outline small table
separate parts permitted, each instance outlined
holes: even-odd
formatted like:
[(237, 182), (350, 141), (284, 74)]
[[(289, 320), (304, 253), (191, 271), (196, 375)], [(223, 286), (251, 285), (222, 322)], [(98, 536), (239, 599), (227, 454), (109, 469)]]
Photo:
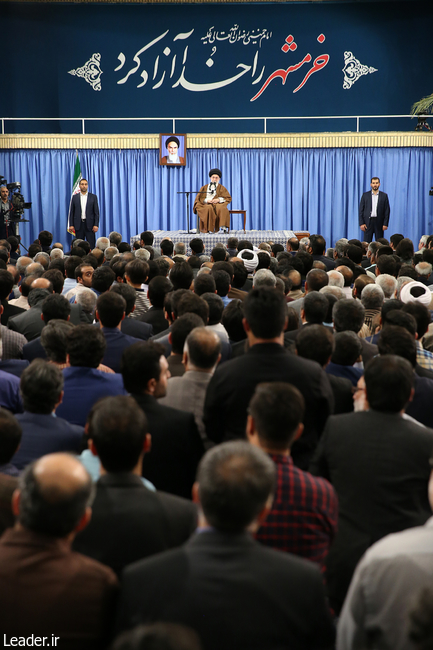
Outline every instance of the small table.
[[(243, 216), (243, 229), (245, 233), (246, 231), (246, 210), (229, 210), (229, 214), (231, 215), (234, 214), (242, 214)], [(230, 232), (230, 228), (229, 226), (229, 230)]]

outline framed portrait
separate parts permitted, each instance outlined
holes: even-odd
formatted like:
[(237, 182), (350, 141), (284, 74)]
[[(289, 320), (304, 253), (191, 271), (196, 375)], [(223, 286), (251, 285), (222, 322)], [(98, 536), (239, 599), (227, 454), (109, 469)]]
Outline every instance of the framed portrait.
[(186, 153), (187, 141), (186, 134), (171, 134), (168, 133), (164, 134), (160, 134), (160, 165), (165, 166), (173, 167), (186, 165)]

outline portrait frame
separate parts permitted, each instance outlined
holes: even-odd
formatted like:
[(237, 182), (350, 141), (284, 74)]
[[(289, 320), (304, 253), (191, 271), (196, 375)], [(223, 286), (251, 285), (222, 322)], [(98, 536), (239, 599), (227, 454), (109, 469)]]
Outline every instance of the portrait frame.
[[(171, 133), (162, 133), (159, 137), (160, 141), (159, 156), (159, 162), (160, 166), (173, 167), (179, 167), (186, 166), (187, 138), (187, 134)], [(177, 152), (180, 162), (168, 162), (169, 154), (168, 145), (170, 141), (171, 137), (176, 145), (176, 139), (179, 143)]]

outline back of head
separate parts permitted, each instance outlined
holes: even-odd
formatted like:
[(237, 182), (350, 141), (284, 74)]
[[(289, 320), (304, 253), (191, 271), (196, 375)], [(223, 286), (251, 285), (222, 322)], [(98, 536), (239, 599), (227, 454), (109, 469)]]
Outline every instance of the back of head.
[(345, 279), (343, 275), (343, 274), (338, 271), (334, 270), (330, 270), (329, 272), (328, 270), (328, 275), (329, 281), (328, 286), (333, 286), (341, 288), (343, 288), (345, 284)]
[(101, 330), (91, 325), (76, 325), (67, 337), (67, 352), (71, 366), (78, 367), (97, 368), (103, 359), (106, 347), (106, 342), (103, 334)]
[(397, 326), (405, 329), (411, 336), (414, 341), (416, 336), (417, 330), (417, 323), (414, 317), (410, 314), (405, 312), (401, 309), (395, 309), (385, 313), (382, 317), (382, 323), (383, 329), (389, 326)]
[(245, 299), (244, 304), (245, 318), (254, 336), (258, 338), (267, 339), (272, 339), (277, 337), (282, 334), (287, 316), (287, 304), (283, 295), (274, 289), (266, 288), (252, 289)]
[(234, 262), (233, 265), (234, 272), (232, 282), (233, 287), (238, 289), (242, 289), (248, 277), (248, 272), (245, 266), (242, 262)]
[(346, 250), (346, 254), (348, 258), (352, 260), (355, 264), (360, 264), (362, 260), (363, 254), (362, 248), (361, 248), (356, 245), (348, 245)]
[(193, 281), (194, 274), (192, 268), (184, 261), (179, 262), (181, 263), (176, 263), (172, 268), (169, 275), (170, 282), (172, 283), (174, 290), (181, 289), (189, 289)]
[(205, 326), (202, 318), (196, 314), (192, 313), (186, 313), (175, 320), (171, 328), (172, 350), (173, 353), (181, 355), (184, 350), (184, 344), (189, 334), (196, 328)]
[(14, 280), (12, 274), (6, 270), (0, 269), (0, 300), (4, 301), (8, 297), (12, 290), (14, 285)]
[(366, 387), (367, 399), (371, 408), (379, 411), (397, 413), (403, 410), (409, 402), (414, 381), (414, 374), (412, 366), (407, 360), (395, 355), (383, 355), (385, 356), (375, 357), (367, 364), (364, 375)]
[(93, 441), (99, 458), (104, 469), (108, 472), (131, 472), (136, 466), (142, 453), (146, 435), (148, 429), (146, 415), (133, 398), (128, 396), (115, 396), (99, 400), (93, 407), (88, 417), (88, 438)]
[(63, 289), (64, 282), (64, 278), (63, 274), (60, 270), (55, 268), (51, 268), (50, 264), (50, 269), (44, 272), (42, 277), (48, 279), (51, 283), (56, 294), (61, 294)]
[(75, 270), (81, 263), (81, 258), (77, 256), (70, 256), (66, 258), (65, 265), (65, 271), (66, 277), (71, 279), (75, 279)]
[(152, 341), (135, 343), (125, 349), (122, 356), (121, 369), (125, 389), (129, 393), (142, 394), (147, 388), (148, 382), (152, 379), (159, 380), (161, 373), (160, 358), (165, 354), (165, 349), (162, 345)]
[(384, 300), (384, 293), (381, 287), (375, 284), (370, 284), (365, 286), (362, 292), (361, 301), (365, 309), (372, 310), (381, 310)]
[(333, 308), (333, 317), (334, 327), (337, 332), (348, 331), (359, 332), (364, 322), (365, 310), (361, 302), (357, 300), (349, 299), (337, 301)]
[(223, 301), (221, 297), (214, 293), (205, 293), (200, 297), (208, 304), (209, 310), (208, 325), (215, 325), (221, 322), (222, 317), (224, 309), (224, 305)]
[(410, 302), (406, 304), (405, 303), (402, 309), (405, 313), (410, 314), (415, 318), (417, 325), (417, 329), (418, 339), (421, 339), (427, 331), (431, 321), (431, 315), (429, 310), (426, 305), (419, 302)]
[(381, 275), (382, 274), (388, 274), (392, 276), (397, 277), (399, 269), (399, 265), (394, 255), (381, 255), (377, 261), (377, 267)]
[(334, 348), (334, 337), (330, 330), (322, 325), (318, 324), (307, 327), (301, 329), (296, 339), (296, 348), (298, 356), (315, 361), (323, 368), (329, 361)]
[[(177, 316), (179, 317), (184, 314), (191, 313), (197, 314), (202, 319), (204, 324), (207, 324), (209, 315), (209, 308), (207, 302), (200, 297), (190, 291), (186, 291), (180, 298), (179, 302), (177, 304)], [(175, 297), (175, 294), (172, 299), (172, 301)]]
[(362, 353), (362, 344), (357, 334), (351, 331), (344, 331), (342, 332), (337, 332), (334, 336), (334, 349), (331, 360), (334, 363), (346, 366), (352, 366), (359, 358)]
[(148, 294), (149, 300), (154, 308), (163, 308), (164, 304), (165, 297), (169, 292), (173, 290), (173, 286), (168, 278), (161, 276), (156, 276), (149, 282), (148, 289)]
[(156, 623), (151, 625), (140, 625), (123, 633), (116, 638), (111, 650), (202, 650), (202, 646), (196, 632), (191, 628), (181, 625), (170, 623)]
[(226, 257), (226, 251), (224, 248), (220, 247), (214, 247), (211, 252), (211, 258), (212, 256), (214, 262), (223, 261), (225, 261)]
[(205, 293), (215, 293), (216, 289), (215, 279), (211, 273), (203, 273), (194, 278), (194, 293), (201, 297)]
[(190, 242), (190, 247), (193, 253), (198, 254), (203, 252), (204, 251), (204, 247), (203, 240), (199, 238), (193, 238)]
[(168, 257), (171, 257), (173, 253), (174, 247), (174, 246), (173, 242), (167, 239), (163, 239), (160, 244), (160, 247), (162, 255), (164, 255)]
[(227, 296), (230, 289), (231, 277), (226, 271), (222, 270), (216, 270), (212, 269), (212, 274), (214, 278), (217, 292), (219, 296), (223, 297)]
[(109, 241), (113, 246), (118, 247), (122, 240), (122, 235), (119, 233), (115, 231), (114, 231), (110, 233), (109, 237)]
[(104, 256), (106, 261), (111, 261), (120, 252), (118, 248), (113, 246), (109, 246), (105, 249), (104, 253)]
[(221, 320), (222, 323), (228, 334), (230, 341), (237, 342), (246, 339), (246, 333), (243, 324), (244, 312), (243, 301), (234, 298), (225, 308)]
[(219, 337), (212, 331), (204, 327), (198, 327), (193, 329), (186, 339), (185, 346), (190, 364), (201, 370), (211, 370), (217, 363), (221, 348), (221, 342)]
[[(248, 240), (240, 240), (238, 243), (237, 247), (237, 251), (240, 252), (243, 250), (247, 249), (253, 251), (254, 247), (252, 243)], [(283, 250), (283, 246), (281, 249)]]
[(397, 281), (395, 277), (391, 275), (385, 273), (380, 275), (376, 279), (376, 284), (381, 287), (383, 291), (385, 299), (390, 299), (394, 295), (397, 285)]
[(274, 274), (269, 269), (261, 268), (254, 274), (253, 279), (253, 288), (266, 287), (275, 287), (276, 283), (276, 278)]
[(49, 295), (42, 301), (42, 314), (45, 324), (49, 323), (52, 319), (68, 320), (71, 310), (71, 305), (65, 297), (56, 293)]
[(129, 315), (133, 310), (137, 297), (137, 293), (134, 288), (127, 284), (123, 283), (116, 283), (111, 286), (109, 293), (113, 292), (121, 296), (125, 301), (125, 316)]
[(114, 291), (108, 291), (99, 296), (96, 304), (97, 316), (103, 327), (116, 328), (124, 317), (126, 309), (126, 299)]
[(7, 409), (0, 409), (0, 465), (5, 465), (9, 463), (20, 445), (22, 434), (22, 430), (21, 426), (14, 416)]
[(414, 253), (414, 249), (413, 242), (408, 238), (403, 238), (396, 247), (396, 254), (404, 260), (409, 260), (413, 257)]
[(255, 392), (249, 403), (249, 413), (254, 420), (256, 430), (263, 447), (283, 451), (290, 448), (299, 426), (303, 421), (305, 410), (305, 404), (303, 396), (296, 387), (290, 384), (281, 382), (263, 383), (257, 385)]
[(312, 255), (324, 255), (326, 247), (326, 242), (323, 236), (315, 234), (310, 236), (310, 246)]
[(154, 240), (154, 236), (152, 232), (150, 231), (145, 231), (141, 233), (140, 237), (143, 242), (145, 246), (148, 245), (152, 246)]
[(327, 286), (329, 282), (329, 278), (326, 272), (322, 270), (318, 269), (312, 269), (307, 273), (306, 278), (306, 282), (308, 285), (308, 291), (319, 291), (322, 287)]
[(307, 323), (318, 324), (325, 322), (327, 316), (329, 303), (326, 296), (316, 291), (306, 293), (303, 305), (304, 317)]
[(107, 266), (101, 266), (96, 269), (93, 274), (92, 279), (92, 288), (102, 294), (103, 293), (109, 290), (111, 286), (116, 279), (115, 273), (112, 269)]
[(228, 532), (242, 532), (256, 519), (273, 493), (275, 486), (275, 467), (269, 456), (259, 449), (243, 441), (234, 441), (221, 444), (207, 452), (201, 461), (198, 470), (199, 497), (201, 506), (207, 522), (216, 529)]
[(41, 534), (57, 538), (63, 538), (73, 532), (85, 513), (87, 507), (91, 504), (93, 489), (91, 478), (81, 463), (71, 455), (62, 453), (45, 456), (31, 464), (25, 469), (19, 480), (20, 499), (18, 521), (25, 528)]
[(413, 336), (407, 330), (400, 326), (387, 324), (387, 326), (381, 330), (378, 341), (378, 349), (380, 355), (396, 355), (405, 359), (410, 363), (413, 368), (416, 366), (417, 352), (416, 342)]
[(105, 237), (99, 237), (96, 241), (96, 248), (98, 248), (103, 251), (107, 250), (106, 249), (110, 244), (109, 238)]
[(20, 390), (22, 395), (24, 410), (31, 413), (44, 414), (51, 414), (58, 403), (63, 389), (63, 376), (61, 371), (56, 365), (48, 363), (45, 359), (35, 359), (22, 373), (20, 381)]
[(46, 353), (48, 359), (53, 362), (62, 364), (66, 362), (67, 336), (74, 327), (74, 325), (69, 321), (53, 319), (42, 329), (40, 341)]
[(149, 267), (147, 263), (139, 259), (136, 259), (129, 262), (128, 263), (125, 268), (125, 274), (133, 285), (140, 285), (146, 282), (148, 275)]
[(404, 239), (404, 235), (396, 233), (390, 236), (390, 244), (392, 244), (394, 248), (395, 249), (400, 242), (401, 241)]

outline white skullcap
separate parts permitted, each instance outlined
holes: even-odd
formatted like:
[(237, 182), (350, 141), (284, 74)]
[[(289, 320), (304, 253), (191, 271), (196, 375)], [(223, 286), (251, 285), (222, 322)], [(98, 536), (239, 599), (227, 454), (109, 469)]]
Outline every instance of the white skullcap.
[[(400, 300), (404, 303), (415, 302), (419, 302), (424, 305), (428, 307), (432, 299), (432, 294), (430, 290), (422, 283), (417, 281), (413, 281), (403, 285), (400, 295)], [(419, 288), (424, 291), (417, 296), (412, 293), (415, 288)]]

